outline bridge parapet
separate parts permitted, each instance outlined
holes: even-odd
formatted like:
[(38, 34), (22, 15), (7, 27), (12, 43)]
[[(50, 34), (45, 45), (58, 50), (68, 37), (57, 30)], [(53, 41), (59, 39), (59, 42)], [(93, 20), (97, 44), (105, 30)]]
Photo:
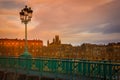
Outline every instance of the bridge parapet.
[(42, 75), (48, 75), (54, 73), (55, 78), (56, 77), (60, 77), (61, 78), (65, 76), (59, 76), (62, 75), (66, 75), (71, 76), (75, 78), (75, 77), (84, 76), (95, 79), (102, 79), (113, 80), (113, 79), (115, 80), (120, 79), (120, 62), (115, 63), (117, 62), (107, 61), (91, 61), (76, 59), (61, 59), (45, 58), (33, 58), (35, 59), (27, 58), (28, 59), (22, 58), (6, 57), (0, 57), (0, 69), (3, 69), (7, 71), (8, 70), (13, 70), (17, 73), (20, 72), (18, 73), (32, 74), (37, 75), (35, 74)]

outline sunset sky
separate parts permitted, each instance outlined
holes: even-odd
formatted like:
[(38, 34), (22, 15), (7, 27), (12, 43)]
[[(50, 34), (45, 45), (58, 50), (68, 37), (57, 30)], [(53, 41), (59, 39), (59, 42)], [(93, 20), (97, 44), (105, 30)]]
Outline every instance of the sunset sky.
[(120, 40), (120, 0), (0, 0), (0, 38), (10, 38), (15, 39), (13, 38), (23, 39), (24, 37), (24, 24), (22, 24), (20, 20), (19, 13), (24, 7), (26, 4), (32, 8), (33, 10), (33, 16), (32, 21), (28, 23), (28, 39), (38, 39), (43, 40), (44, 44), (46, 44), (46, 41), (49, 40), (52, 42), (52, 38), (56, 35), (59, 35), (61, 39), (62, 43), (72, 44), (75, 45), (79, 45), (83, 43), (87, 43), (104, 44), (111, 42), (119, 42)]

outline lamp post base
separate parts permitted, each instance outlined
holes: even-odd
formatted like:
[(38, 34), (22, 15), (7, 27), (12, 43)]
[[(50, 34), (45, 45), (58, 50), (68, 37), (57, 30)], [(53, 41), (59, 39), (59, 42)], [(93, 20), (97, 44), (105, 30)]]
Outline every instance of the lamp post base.
[(32, 58), (32, 55), (27, 51), (24, 52), (24, 53), (19, 56), (22, 58)]

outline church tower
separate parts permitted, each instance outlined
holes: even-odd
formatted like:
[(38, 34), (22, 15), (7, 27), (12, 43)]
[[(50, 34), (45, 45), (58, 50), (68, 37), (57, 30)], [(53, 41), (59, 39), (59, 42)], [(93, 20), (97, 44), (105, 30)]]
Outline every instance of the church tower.
[(49, 46), (49, 39), (47, 42), (47, 46)]

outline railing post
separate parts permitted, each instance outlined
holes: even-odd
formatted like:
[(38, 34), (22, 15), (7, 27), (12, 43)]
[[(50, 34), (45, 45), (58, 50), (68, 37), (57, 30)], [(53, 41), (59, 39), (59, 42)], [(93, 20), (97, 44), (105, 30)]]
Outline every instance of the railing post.
[(110, 62), (109, 67), (109, 79), (112, 80), (112, 64)]
[(90, 76), (90, 62), (88, 62), (88, 76)]

